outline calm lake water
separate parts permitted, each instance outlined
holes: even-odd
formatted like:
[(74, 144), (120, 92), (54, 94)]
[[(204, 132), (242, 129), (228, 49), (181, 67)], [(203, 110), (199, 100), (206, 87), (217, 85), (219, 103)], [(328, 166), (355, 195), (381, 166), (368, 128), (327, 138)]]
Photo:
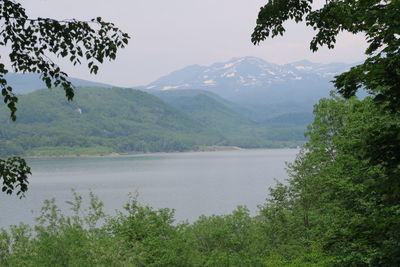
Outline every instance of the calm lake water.
[(224, 214), (230, 213), (237, 205), (246, 205), (254, 215), (257, 210), (257, 205), (264, 203), (269, 187), (275, 185), (275, 180), (282, 181), (286, 178), (285, 163), (293, 161), (298, 150), (292, 149), (272, 149), (270, 150), (245, 150), (210, 152), (147, 154), (112, 157), (29, 159), (29, 163), (32, 168), (33, 175), (30, 179), (29, 190), (24, 200), (0, 194), (1, 211), (0, 220), (0, 227), (4, 227), (21, 222), (32, 223), (37, 215), (44, 200), (55, 197), (62, 211), (66, 210), (65, 200), (72, 200), (72, 188), (87, 199), (88, 192), (93, 191), (105, 204), (105, 211), (110, 214), (114, 214), (115, 210), (120, 210), (127, 201), (129, 193), (138, 193), (138, 201), (156, 208), (174, 208), (177, 221), (187, 220), (194, 221), (201, 215)]

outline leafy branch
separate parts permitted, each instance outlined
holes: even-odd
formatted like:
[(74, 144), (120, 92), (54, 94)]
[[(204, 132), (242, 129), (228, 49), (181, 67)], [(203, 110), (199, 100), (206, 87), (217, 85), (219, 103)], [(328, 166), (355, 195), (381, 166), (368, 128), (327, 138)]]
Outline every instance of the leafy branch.
[(313, 9), (313, 0), (270, 0), (265, 6), (261, 7), (253, 34), (251, 39), (254, 44), (258, 44), (268, 38), (283, 35), (285, 31), (284, 22), (291, 20), (298, 22), (304, 22), (313, 29), (316, 33), (310, 44), (310, 48), (314, 53), (320, 46), (326, 46), (330, 49), (334, 48), (339, 32), (346, 31), (355, 34), (364, 34), (369, 45), (365, 52), (368, 58), (364, 63), (354, 67), (350, 70), (335, 77), (334, 83), (339, 93), (348, 98), (355, 95), (360, 88), (365, 89), (374, 96), (376, 101), (387, 106), (392, 110), (396, 110), (400, 105), (400, 25), (399, 21), (400, 7), (400, 2), (396, 0), (343, 0), (327, 1), (320, 9)]
[[(74, 19), (64, 20), (58, 20), (47, 18), (29, 18), (21, 4), (8, 0), (1, 0), (0, 5), (0, 21), (2, 28), (0, 35), (0, 46), (10, 47), (9, 57), (13, 72), (32, 73), (38, 73), (48, 88), (60, 86), (64, 89), (67, 99), (72, 100), (74, 96), (74, 87), (68, 79), (68, 75), (61, 70), (59, 66), (50, 59), (50, 55), (54, 55), (59, 58), (67, 58), (73, 65), (82, 64), (82, 60), (87, 60), (90, 73), (98, 74), (99, 65), (107, 59), (111, 61), (116, 59), (117, 50), (126, 46), (130, 38), (128, 34), (123, 32), (112, 23), (103, 21), (100, 17), (87, 21), (79, 21)], [(18, 99), (4, 77), (8, 70), (0, 62), (0, 86), (5, 103), (11, 111), (11, 119), (16, 120), (17, 103)]]

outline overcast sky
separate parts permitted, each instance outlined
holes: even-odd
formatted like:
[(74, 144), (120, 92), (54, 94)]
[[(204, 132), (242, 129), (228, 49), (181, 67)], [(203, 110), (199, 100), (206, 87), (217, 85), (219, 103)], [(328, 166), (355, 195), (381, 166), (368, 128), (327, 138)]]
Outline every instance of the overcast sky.
[(363, 37), (346, 34), (341, 35), (334, 50), (322, 49), (315, 53), (309, 52), (309, 43), (314, 33), (301, 24), (288, 23), (286, 36), (263, 42), (260, 46), (251, 45), (250, 36), (255, 25), (255, 21), (260, 7), (265, 4), (266, 0), (110, 0), (24, 0), (20, 1), (26, 8), (28, 15), (35, 17), (49, 17), (61, 19), (74, 18), (85, 20), (100, 16), (106, 20), (114, 22), (119, 28), (128, 33), (132, 38), (127, 48), (120, 51), (117, 56), (117, 60), (101, 66), (98, 75), (90, 75), (85, 67), (73, 67), (63, 62), (59, 63), (70, 76), (127, 87), (146, 84), (177, 69), (194, 64), (207, 65), (217, 62), (228, 60), (233, 57), (256, 56), (273, 63), (283, 64), (304, 59), (316, 62), (356, 62), (362, 59), (366, 45)]

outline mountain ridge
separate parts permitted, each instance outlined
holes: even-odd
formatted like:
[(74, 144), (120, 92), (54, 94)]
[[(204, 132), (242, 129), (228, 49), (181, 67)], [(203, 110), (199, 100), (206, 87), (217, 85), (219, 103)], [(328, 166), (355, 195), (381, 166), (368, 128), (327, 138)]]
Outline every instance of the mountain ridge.
[[(14, 93), (19, 94), (25, 94), (41, 89), (47, 88), (44, 82), (40, 79), (40, 75), (35, 73), (24, 73), (26, 74), (18, 73), (7, 73), (4, 78), (7, 80), (8, 85), (12, 87)], [(90, 81), (73, 77), (69, 77), (69, 79), (75, 87), (97, 87), (110, 88), (115, 86), (109, 84), (97, 82)]]

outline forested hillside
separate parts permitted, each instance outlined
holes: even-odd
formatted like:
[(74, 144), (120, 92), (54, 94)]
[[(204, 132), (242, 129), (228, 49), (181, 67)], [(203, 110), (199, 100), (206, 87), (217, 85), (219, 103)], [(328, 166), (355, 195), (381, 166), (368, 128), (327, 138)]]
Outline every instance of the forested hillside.
[(301, 144), (303, 140), (302, 135), (293, 136), (291, 132), (283, 134), (249, 120), (224, 105), (205, 95), (183, 98), (172, 106), (165, 103), (155, 96), (137, 90), (112, 88), (78, 88), (77, 97), (74, 101), (67, 101), (60, 90), (39, 90), (20, 97), (17, 122), (9, 121), (8, 112), (4, 106), (0, 110), (0, 121), (3, 126), (0, 130), (0, 138), (1, 142), (0, 155), (56, 155), (121, 153), (132, 152), (179, 151), (195, 149), (204, 146), (224, 145), (246, 147), (271, 147), (292, 146)]
[(80, 88), (77, 92), (77, 97), (75, 101), (67, 101), (60, 90), (41, 90), (20, 97), (20, 108), (18, 112), (18, 120), (14, 122), (9, 122), (7, 110), (3, 107), (0, 112), (2, 127), (0, 136), (6, 145), (2, 147), (2, 153), (9, 154), (50, 154), (68, 153), (75, 154), (144, 151), (178, 151), (192, 148), (197, 145), (212, 144), (217, 143), (222, 137), (203, 128), (183, 113), (167, 105), (157, 98), (143, 92), (126, 89)]

